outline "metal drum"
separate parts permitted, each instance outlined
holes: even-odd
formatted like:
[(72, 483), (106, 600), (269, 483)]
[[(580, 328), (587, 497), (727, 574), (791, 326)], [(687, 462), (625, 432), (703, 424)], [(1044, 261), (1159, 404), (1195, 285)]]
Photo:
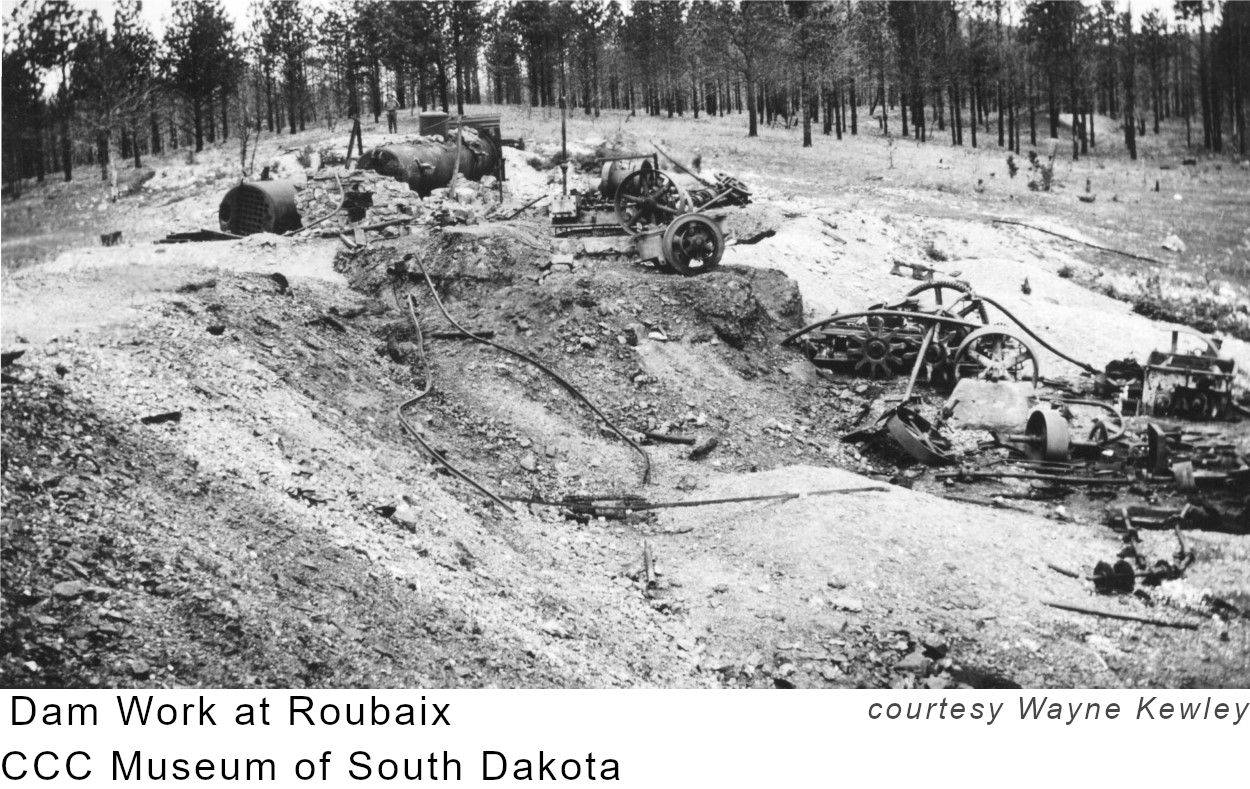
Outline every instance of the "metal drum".
[(226, 193), (219, 207), (219, 222), (221, 230), (238, 235), (248, 235), (264, 232), (281, 234), (302, 227), (295, 201), (296, 190), (292, 182), (281, 180), (247, 182), (239, 184)]

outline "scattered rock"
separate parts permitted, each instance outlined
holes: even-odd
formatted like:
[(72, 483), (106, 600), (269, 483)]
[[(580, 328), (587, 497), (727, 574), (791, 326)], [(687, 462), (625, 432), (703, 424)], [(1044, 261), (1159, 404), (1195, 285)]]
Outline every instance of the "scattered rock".
[(906, 655), (894, 664), (893, 669), (896, 671), (920, 674), (927, 672), (931, 662), (919, 648)]
[(90, 590), (90, 585), (85, 582), (76, 580), (58, 582), (53, 588), (52, 592), (54, 596), (60, 599), (72, 600), (84, 595)]
[(842, 610), (854, 613), (861, 612), (864, 607), (863, 601), (858, 598), (847, 596), (836, 596), (829, 599), (830, 605), (838, 610)]
[(1178, 253), (1182, 253), (1186, 251), (1186, 244), (1175, 234), (1170, 234), (1161, 242), (1161, 247), (1166, 250)]

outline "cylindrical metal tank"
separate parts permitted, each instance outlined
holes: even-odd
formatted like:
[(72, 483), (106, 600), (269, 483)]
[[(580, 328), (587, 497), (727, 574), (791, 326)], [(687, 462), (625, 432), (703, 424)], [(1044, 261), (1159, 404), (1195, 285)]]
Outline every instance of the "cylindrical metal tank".
[(302, 226), (295, 200), (296, 192), (293, 183), (283, 180), (243, 182), (227, 192), (219, 207), (219, 222), (221, 230), (238, 235), (248, 235), (261, 232), (282, 233), (298, 229)]
[[(447, 186), (455, 173), (458, 157), (460, 174), (472, 181), (497, 171), (502, 156), (499, 147), (493, 138), (466, 127), (458, 134), (451, 134), (442, 142), (429, 139), (416, 143), (387, 145), (370, 150), (360, 158), (358, 165), (406, 182), (423, 197), (435, 189)], [(461, 140), (458, 149), (457, 136)]]
[(441, 135), (446, 134), (447, 130), (448, 114), (440, 111), (422, 111), (419, 116), (419, 133), (424, 136)]
[(614, 199), (621, 183), (630, 173), (640, 170), (646, 171), (652, 169), (653, 165), (651, 159), (646, 158), (638, 159), (622, 159), (605, 161), (601, 169), (601, 180), (598, 188), (601, 195), (607, 199)]

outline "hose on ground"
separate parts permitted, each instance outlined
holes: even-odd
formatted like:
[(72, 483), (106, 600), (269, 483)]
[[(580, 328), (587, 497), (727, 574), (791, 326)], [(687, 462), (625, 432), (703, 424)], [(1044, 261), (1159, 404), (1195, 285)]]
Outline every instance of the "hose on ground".
[[(552, 500), (530, 497), (508, 497), (509, 500), (532, 505), (562, 507), (570, 509), (603, 512), (636, 512), (662, 509), (696, 507), (720, 504), (765, 501), (781, 501), (807, 497), (850, 494), (864, 492), (886, 492), (888, 488), (877, 485), (774, 494), (753, 495), (708, 499), (659, 502), (650, 502), (643, 500), (628, 500), (617, 496), (597, 497), (572, 497), (559, 500)], [(603, 505), (595, 502), (610, 502)]]
[(474, 341), (492, 347), (509, 354), (535, 367), (553, 379), (566, 391), (583, 404), (615, 433), (639, 454), (643, 461), (642, 484), (650, 483), (651, 462), (648, 454), (640, 445), (620, 428), (615, 423), (575, 386), (546, 364), (524, 353), (471, 332), (452, 317), (443, 303), (429, 274), (418, 257), (410, 253), (404, 258), (414, 262), (423, 277), (434, 300), (444, 318), (455, 328)]
[(416, 315), (412, 295), (408, 294), (406, 298), (408, 317), (415, 333), (415, 344), (418, 350), (424, 378), (422, 389), (415, 395), (398, 406), (397, 415), (401, 425), (418, 443), (426, 453), (455, 476), (468, 484), (484, 496), (498, 504), (509, 513), (515, 512), (504, 500), (459, 469), (431, 446), (406, 416), (405, 411), (427, 395), (432, 389), (432, 375), (424, 350), (424, 339), (420, 325)]
[(966, 294), (955, 302), (956, 303), (966, 298), (974, 298), (989, 303), (1002, 313), (1017, 326), (1044, 348), (1060, 358), (1073, 364), (1078, 367), (1095, 375), (1101, 374), (1098, 369), (1087, 363), (1076, 359), (1060, 351), (1046, 341), (999, 302), (990, 297), (978, 294)]

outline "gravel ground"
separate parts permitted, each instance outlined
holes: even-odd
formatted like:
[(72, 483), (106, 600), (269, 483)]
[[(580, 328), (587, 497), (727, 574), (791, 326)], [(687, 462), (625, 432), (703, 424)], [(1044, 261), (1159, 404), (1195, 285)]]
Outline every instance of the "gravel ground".
[[(1208, 596), (1246, 602), (1247, 536), (1191, 531), (1198, 562), (1187, 577), (1143, 598), (1101, 599), (1045, 564), (1086, 568), (1118, 550), (1118, 538), (1088, 517), (1055, 519), (1043, 503), (1022, 514), (943, 499), (929, 477), (839, 440), (898, 387), (815, 375), (805, 359), (775, 341), (810, 317), (894, 298), (915, 283), (889, 274), (890, 259), (928, 260), (1021, 311), (1037, 329), (1096, 363), (1150, 346), (1163, 327), (1057, 274), (1075, 258), (1060, 241), (937, 214), (794, 195), (765, 178), (757, 195), (775, 236), (729, 249), (721, 272), (692, 280), (662, 276), (625, 258), (579, 259), (573, 269), (550, 265), (552, 245), (539, 219), (420, 233), (343, 255), (336, 240), (264, 239), (189, 245), (78, 249), (4, 277), (3, 344), (27, 352), (4, 371), (4, 638), (0, 677), (6, 685), (927, 686), (1243, 685), (1250, 680), (1246, 620), (1213, 617)], [(386, 284), (386, 270), (412, 251), (429, 262), (452, 314), (554, 364), (624, 426), (721, 439), (706, 460), (688, 460), (685, 446), (652, 445), (653, 482), (640, 486), (638, 457), (548, 380), (516, 360), (461, 340), (429, 339), (424, 362)], [(508, 516), (441, 472), (398, 430), (393, 408), (419, 389), (426, 362), (436, 385), (417, 411), (426, 439), (493, 488), (512, 495), (632, 492), (656, 501), (874, 485), (882, 492), (666, 511), (655, 517), (579, 520), (538, 505)], [(1091, 618), (1042, 606), (1049, 597), (1198, 623), (1195, 633)], [(171, 230), (171, 217), (213, 215), (213, 179), (175, 210), (151, 202), (128, 207), (152, 236)], [(419, 283), (410, 281), (426, 331), (446, 328)], [(1170, 553), (1169, 535), (1145, 535), (1147, 549)], [(737, 174), (747, 179), (768, 162), (748, 158)], [(147, 425), (142, 418), (175, 412), (181, 416)]]

